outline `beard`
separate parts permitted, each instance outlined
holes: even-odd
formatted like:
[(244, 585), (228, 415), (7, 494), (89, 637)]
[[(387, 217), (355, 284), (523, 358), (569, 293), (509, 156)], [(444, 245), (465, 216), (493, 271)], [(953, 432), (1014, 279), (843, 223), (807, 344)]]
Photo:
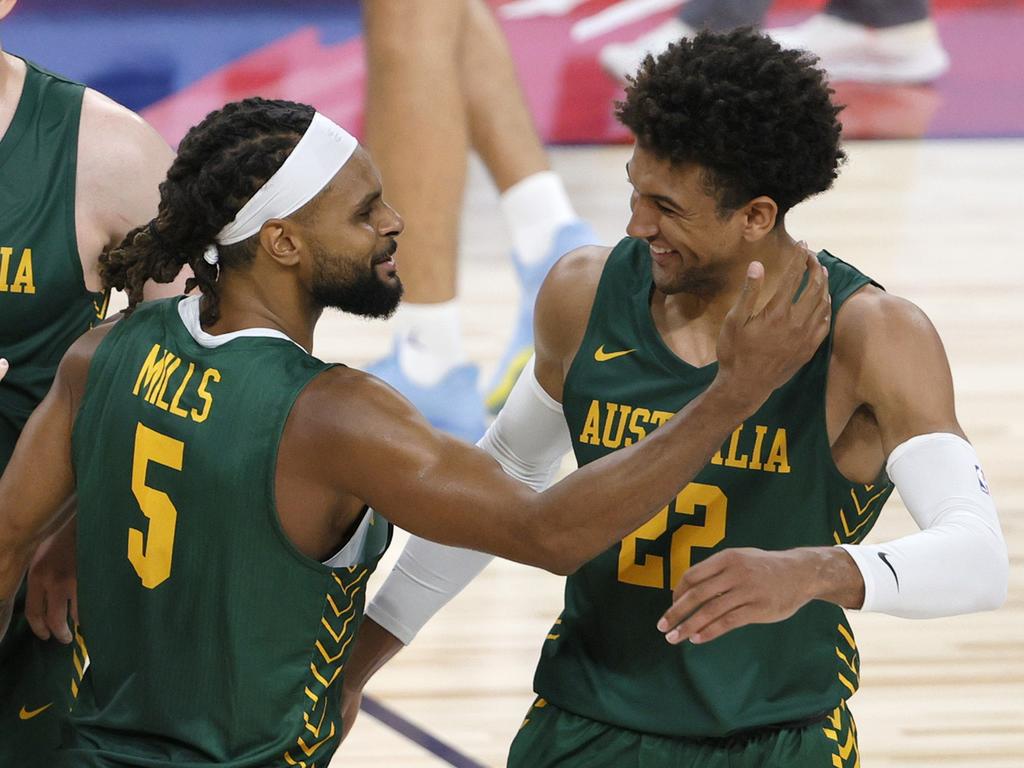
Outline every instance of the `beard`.
[(394, 254), (397, 248), (397, 241), (392, 240), (388, 247), (377, 253), (365, 264), (347, 262), (339, 264), (324, 250), (317, 247), (314, 251), (314, 271), (312, 285), (313, 298), (321, 307), (332, 307), (354, 315), (377, 319), (388, 318), (396, 311), (404, 290), (401, 281), (396, 274), (383, 279), (377, 275), (376, 264)]
[(683, 294), (689, 294), (702, 299), (708, 299), (720, 293), (726, 285), (726, 281), (720, 270), (714, 267), (699, 266), (689, 268), (673, 275), (658, 275), (655, 270), (653, 277), (655, 286), (658, 291), (666, 295)]

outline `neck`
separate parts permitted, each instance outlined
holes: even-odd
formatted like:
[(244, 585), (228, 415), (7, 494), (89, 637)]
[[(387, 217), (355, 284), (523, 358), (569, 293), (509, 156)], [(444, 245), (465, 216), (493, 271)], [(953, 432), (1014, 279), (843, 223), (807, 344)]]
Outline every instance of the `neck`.
[(5, 94), (7, 89), (12, 82), (17, 80), (21, 63), (20, 60), (4, 51), (2, 45), (0, 45), (0, 94)]
[(254, 328), (268, 328), (280, 331), (308, 352), (312, 352), (314, 331), (322, 310), (299, 285), (292, 286), (291, 292), (282, 286), (284, 282), (259, 277), (250, 273), (233, 274), (223, 270), (218, 284), (219, 302), (219, 320), (203, 330), (216, 335)]

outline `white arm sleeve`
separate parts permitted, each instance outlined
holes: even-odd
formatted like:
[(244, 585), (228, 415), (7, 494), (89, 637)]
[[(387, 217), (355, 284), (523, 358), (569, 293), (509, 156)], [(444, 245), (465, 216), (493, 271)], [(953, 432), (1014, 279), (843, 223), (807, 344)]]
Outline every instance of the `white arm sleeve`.
[(855, 561), (866, 583), (863, 609), (908, 618), (930, 618), (998, 608), (1006, 600), (1008, 576), (1008, 555), (995, 507), (974, 448), (962, 438), (945, 432), (914, 437), (894, 449), (887, 463), (887, 471), (921, 531), (880, 545), (841, 545)]
[[(400, 556), (395, 567), (366, 609), (366, 615), (407, 645), (431, 617), (478, 575), (491, 560), (491, 555), (469, 550), (450, 547), (412, 536)], [(478, 445), (496, 459), (507, 474), (538, 491), (549, 485), (558, 469), (562, 458), (571, 448), (571, 442), (560, 404), (548, 395), (536, 381), (532, 357), (511, 392), (507, 402)]]

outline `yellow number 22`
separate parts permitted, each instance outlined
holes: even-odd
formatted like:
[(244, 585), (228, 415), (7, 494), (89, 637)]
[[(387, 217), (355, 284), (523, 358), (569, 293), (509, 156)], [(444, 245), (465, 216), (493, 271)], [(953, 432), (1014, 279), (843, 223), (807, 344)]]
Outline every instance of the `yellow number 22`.
[[(653, 518), (624, 539), (619, 552), (618, 578), (621, 582), (658, 589), (673, 588), (692, 563), (692, 547), (712, 547), (724, 540), (726, 532), (727, 498), (718, 486), (691, 482), (680, 492), (673, 503), (659, 511)], [(705, 509), (705, 517), (702, 525), (683, 524), (672, 533), (670, 555), (670, 583), (666, 585), (664, 557), (647, 553), (638, 558), (638, 541), (657, 541), (667, 532), (670, 512), (688, 516), (695, 515), (699, 506)]]
[(138, 529), (130, 528), (128, 532), (128, 557), (145, 587), (152, 590), (170, 577), (177, 515), (177, 511), (167, 494), (146, 484), (148, 464), (152, 462), (180, 471), (183, 463), (184, 443), (155, 431), (139, 423), (136, 432), (132, 474), (132, 490), (142, 512), (149, 519), (148, 536)]

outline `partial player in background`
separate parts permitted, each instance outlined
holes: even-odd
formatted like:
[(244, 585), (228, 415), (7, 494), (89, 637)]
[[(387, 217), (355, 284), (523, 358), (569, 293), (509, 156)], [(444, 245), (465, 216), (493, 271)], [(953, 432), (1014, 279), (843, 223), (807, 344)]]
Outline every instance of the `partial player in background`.
[[(157, 187), (174, 155), (169, 147), (141, 118), (97, 92), (55, 75), (0, 49), (0, 352), (10, 365), (0, 385), (0, 471), (7, 465), (26, 420), (48, 391), (61, 357), (74, 340), (105, 317), (108, 294), (100, 282), (98, 255), (120, 242), (127, 230), (152, 216), (159, 196)], [(59, 736), (59, 724), (75, 695), (77, 675), (68, 623), (68, 596), (33, 606), (39, 627), (47, 609), (65, 620), (53, 622), (56, 639), (37, 640), (30, 629), (22, 589), (15, 607), (13, 625), (0, 646), (0, 765), (46, 764)], [(51, 566), (73, 573), (73, 527), (60, 536)], [(0, 0), (0, 20), (10, 13), (17, 0)], [(149, 292), (152, 296), (181, 291), (181, 282)]]
[[(829, 0), (822, 11), (796, 26), (771, 29), (766, 32), (784, 47), (809, 51), (819, 56), (832, 81), (848, 80), (886, 84), (908, 84), (932, 82), (949, 69), (949, 57), (942, 45), (935, 22), (931, 19), (928, 0)], [(659, 55), (671, 43), (705, 29), (722, 32), (741, 27), (761, 25), (773, 0), (692, 0), (682, 6), (677, 16), (633, 41), (606, 45), (600, 52), (600, 62), (609, 73), (623, 81), (637, 70), (646, 54)]]
[[(315, 327), (325, 306), (372, 318), (392, 313), (402, 292), (393, 257), (403, 222), (384, 200), (380, 178), (369, 156), (347, 132), (305, 104), (248, 98), (212, 113), (185, 137), (162, 189), (158, 215), (101, 260), (104, 281), (129, 293), (131, 316), (88, 332), (65, 354), (52, 389), (27, 424), (0, 484), (0, 634), (6, 626), (14, 590), (37, 543), (73, 490), (78, 498), (80, 645), (90, 656), (57, 764), (71, 768), (202, 765), (243, 768), (328, 762), (342, 735), (340, 697), (351, 640), (361, 622), (365, 582), (388, 541), (391, 521), (421, 535), (568, 573), (643, 521), (681, 488), (728, 434), (814, 353), (827, 333), (831, 316), (825, 270), (809, 255), (791, 261), (766, 307), (762, 264), (747, 265), (745, 284), (716, 341), (720, 363), (714, 382), (668, 425), (644, 443), (596, 462), (540, 495), (508, 476), (491, 456), (432, 428), (404, 398), (372, 376), (310, 355)], [(187, 264), (202, 295), (139, 304), (144, 279), (170, 279)], [(803, 279), (807, 285), (798, 302), (791, 301)]]
[[(534, 683), (538, 697), (510, 749), (511, 768), (565, 765), (730, 768), (851, 768), (859, 763), (855, 726), (845, 702), (859, 687), (859, 653), (843, 607), (920, 618), (994, 609), (1006, 599), (1008, 559), (997, 516), (975, 452), (957, 422), (950, 371), (941, 342), (924, 313), (825, 250), (816, 256), (828, 269), (834, 326), (816, 355), (731, 435), (696, 478), (644, 525), (567, 577), (564, 610), (545, 641)], [(628, 236), (613, 248), (583, 248), (561, 259), (542, 287), (536, 308), (536, 354), (481, 444), (509, 474), (539, 489), (546, 486), (570, 446), (580, 467), (657, 436), (714, 377), (722, 362), (713, 341), (753, 259), (764, 263), (769, 285), (806, 253), (786, 229), (789, 209), (831, 186), (843, 159), (837, 106), (814, 59), (748, 30), (722, 35), (703, 33), (644, 63), (617, 113), (637, 139), (626, 173), (633, 188)], [(371, 605), (348, 668), (346, 718), (354, 719), (365, 680), (416, 635), (428, 618), (485, 566), (488, 558), (412, 539)], [(862, 544), (895, 484), (922, 532), (880, 545)]]
[(410, 226), (403, 242), (402, 266), (406, 297), (395, 318), (394, 348), (389, 356), (367, 368), (405, 394), (434, 425), (464, 439), (475, 441), (483, 434), (485, 410), (478, 389), (478, 368), (466, 360), (457, 292), (458, 241), (469, 148), (479, 153), (501, 195), (500, 208), (515, 245), (511, 256), (518, 276), (521, 297), (515, 328), (485, 393), (486, 407), (496, 413), (532, 351), (532, 311), (537, 290), (554, 261), (571, 248), (597, 241), (594, 232), (575, 212), (560, 177), (551, 168), (527, 108), (504, 36), (484, 0), (364, 0), (365, 41), (369, 64), (365, 131), (367, 144), (379, 164), (391, 198)]

